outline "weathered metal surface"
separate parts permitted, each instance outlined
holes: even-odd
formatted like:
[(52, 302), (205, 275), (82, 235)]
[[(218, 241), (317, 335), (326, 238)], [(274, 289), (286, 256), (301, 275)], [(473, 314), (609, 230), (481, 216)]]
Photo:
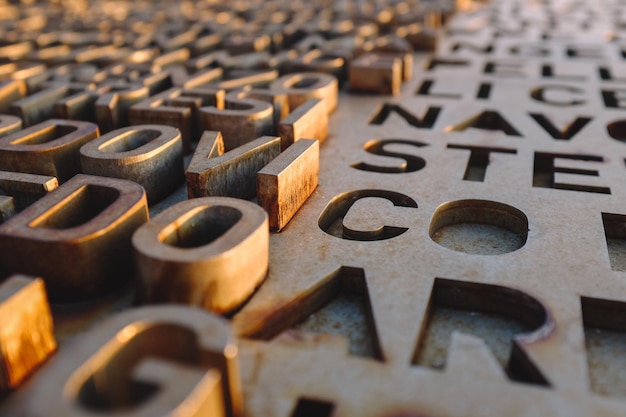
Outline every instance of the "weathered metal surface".
[(196, 88), (188, 90), (175, 87), (156, 94), (130, 107), (129, 120), (131, 125), (144, 124), (163, 124), (178, 128), (181, 132), (183, 140), (183, 152), (188, 152), (191, 146), (191, 142), (198, 139), (201, 132), (199, 119), (197, 115), (200, 108), (204, 106), (213, 106), (218, 109), (223, 108), (225, 93), (223, 89), (213, 88)]
[(35, 391), (39, 392), (37, 401), (24, 400), (22, 412), (33, 416), (46, 416), (52, 414), (71, 416), (80, 416), (98, 413), (121, 413), (134, 416), (148, 416), (159, 415), (174, 416), (183, 414), (193, 416), (209, 415), (234, 417), (242, 415), (242, 394), (239, 372), (239, 353), (227, 321), (199, 310), (174, 306), (142, 307), (125, 312), (107, 320), (84, 334), (74, 350), (61, 351), (32, 384)]
[(257, 174), (257, 197), (259, 205), (265, 209), (269, 216), (269, 227), (276, 232), (282, 230), (310, 196), (318, 185), (319, 165), (319, 141), (315, 139), (307, 139), (301, 138), (260, 170)]
[(0, 139), (0, 166), (1, 170), (53, 176), (57, 177), (60, 182), (64, 182), (80, 172), (80, 158), (79, 151), (80, 147), (98, 136), (98, 126), (92, 123), (68, 120), (50, 119), (30, 127), (5, 136)]
[(39, 199), (49, 192), (57, 188), (58, 184), (57, 178), (47, 176), (17, 172), (0, 171), (0, 194), (12, 198), (16, 210), (20, 211)]
[(130, 238), (135, 229), (149, 219), (145, 191), (136, 183), (124, 180), (86, 175), (77, 175), (54, 191), (49, 193), (0, 226), (0, 263), (4, 271), (45, 277), (48, 296), (55, 302), (79, 301), (105, 295), (128, 285), (131, 279), (132, 265)]
[[(0, 404), (0, 413), (9, 415), (170, 414), (174, 412), (286, 417), (321, 416), (620, 416), (626, 414), (624, 293), (626, 214), (623, 209), (626, 156), (623, 5), (617, 1), (457, 1), (297, 2), (257, 1), (226, 3), (76, 2), (67, 8), (30, 2), (0, 5), (0, 108), (23, 119), (0, 118), (0, 135), (56, 117), (71, 117), (98, 124), (102, 133), (146, 123), (177, 127), (182, 139), (187, 185), (160, 188), (165, 198), (149, 202), (151, 241), (139, 244), (157, 251), (150, 263), (136, 252), (138, 294), (122, 286), (74, 296), (67, 305), (52, 305), (60, 350)], [(189, 306), (125, 313), (157, 330), (159, 336), (120, 341), (118, 357), (96, 352), (120, 330), (99, 320), (135, 303), (175, 301), (229, 314), (229, 324), (220, 321), (220, 332), (235, 332), (241, 370), (212, 372), (213, 359), (197, 360), (197, 349), (184, 347), (169, 356), (163, 351), (189, 340), (184, 324), (202, 341), (214, 334)], [(249, 199), (238, 204), (290, 207), (289, 215), (275, 222), (267, 245), (268, 226), (262, 226), (264, 243), (243, 250), (237, 243), (243, 222), (225, 211), (210, 218), (224, 234), (204, 232), (196, 249), (182, 248), (167, 261), (164, 255), (195, 229), (175, 211), (211, 193)], [(55, 273), (61, 270), (86, 284), (85, 271), (102, 270), (117, 258), (103, 254), (101, 264), (84, 267), (85, 256), (105, 253), (84, 240), (81, 254), (54, 254), (63, 245), (30, 248), (13, 240), (1, 247), (2, 262), (48, 266), (40, 272), (55, 303)], [(319, 139), (319, 172), (313, 185), (314, 162), (300, 163), (290, 155), (308, 144), (299, 138)], [(269, 170), (277, 184), (286, 172), (295, 180), (267, 204), (263, 179)], [(59, 199), (70, 180), (12, 218), (18, 220), (53, 198)], [(203, 266), (184, 255), (212, 248), (219, 265)], [(240, 388), (222, 383), (225, 375), (241, 382), (242, 399), (222, 399), (218, 387), (235, 397)], [(131, 226), (118, 245), (129, 256)], [(31, 219), (22, 227), (27, 239), (37, 238)], [(157, 172), (145, 167), (142, 178), (157, 182)], [(169, 328), (153, 324), (170, 316), (177, 323)], [(81, 227), (50, 231), (56, 239)], [(11, 198), (4, 199), (2, 209), (12, 216)], [(22, 176), (25, 165), (4, 167)], [(431, 55), (413, 53), (411, 48), (435, 50)], [(221, 284), (220, 290), (206, 283), (209, 275)], [(153, 292), (157, 277), (168, 289)], [(94, 384), (74, 384), (78, 374)], [(174, 378), (185, 380), (175, 387), (164, 381)], [(201, 409), (205, 399), (218, 408)], [(163, 356), (193, 367), (165, 362)], [(253, 190), (258, 172), (260, 191)]]
[(149, 203), (156, 202), (171, 194), (181, 185), (184, 179), (183, 156), (183, 146), (180, 131), (171, 127), (159, 125), (138, 125), (132, 127), (117, 129), (86, 144), (80, 148), (81, 164), (82, 172), (86, 174), (125, 179), (133, 181), (141, 185), (145, 189)]
[(227, 313), (240, 306), (264, 280), (268, 270), (269, 234), (267, 213), (256, 205), (243, 200), (223, 197), (204, 197), (181, 202), (169, 208), (138, 229), (132, 239), (139, 288), (138, 293), (139, 300), (144, 303), (159, 302), (174, 302), (198, 306), (217, 313)]
[(224, 141), (220, 132), (205, 131), (198, 144), (186, 172), (188, 192), (189, 198), (213, 196), (228, 196), (237, 198), (250, 199), (254, 198), (256, 194), (257, 173), (266, 165), (280, 154), (281, 138), (268, 136), (264, 136), (253, 140), (228, 152), (224, 153)]
[(321, 99), (328, 114), (332, 113), (337, 108), (338, 83), (336, 78), (330, 75), (321, 73), (308, 73), (304, 73), (288, 74), (270, 83), (269, 88), (276, 91), (287, 94), (289, 101), (289, 105), (290, 109), (295, 109), (310, 99)]
[(274, 107), (268, 102), (251, 98), (241, 97), (238, 92), (227, 93), (225, 100), (225, 108), (221, 109), (213, 106), (200, 109), (202, 124), (205, 130), (218, 131), (222, 133), (224, 140), (225, 150), (229, 151), (245, 144), (252, 138), (274, 134), (276, 130), (274, 124)]
[(3, 136), (21, 129), (22, 125), (22, 122), (20, 118), (15, 116), (3, 114), (0, 118), (0, 136)]
[(42, 279), (27, 276), (13, 275), (0, 285), (0, 311), (4, 320), (0, 328), (0, 352), (1, 356), (0, 391), (4, 392), (16, 388), (56, 350), (57, 344), (54, 336), (52, 318), (46, 295), (45, 286)]
[(352, 91), (361, 91), (374, 93), (398, 95), (402, 81), (402, 62), (399, 57), (380, 54), (366, 54), (351, 62), (348, 75), (349, 82), (349, 86)]
[(301, 138), (316, 139), (322, 143), (328, 136), (328, 115), (321, 99), (311, 99), (292, 110), (290, 114), (279, 123), (278, 128), (278, 134), (281, 138), (281, 148), (283, 151)]

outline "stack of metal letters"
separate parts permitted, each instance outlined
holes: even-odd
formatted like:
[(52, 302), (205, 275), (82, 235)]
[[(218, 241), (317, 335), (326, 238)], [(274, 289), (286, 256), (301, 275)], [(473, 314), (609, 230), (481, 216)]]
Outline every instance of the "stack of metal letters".
[(138, 1), (0, 1), (0, 365), (0, 416), (420, 417), (625, 416), (626, 412), (626, 5), (622, 0), (496, 0), (490, 1), (363, 0)]

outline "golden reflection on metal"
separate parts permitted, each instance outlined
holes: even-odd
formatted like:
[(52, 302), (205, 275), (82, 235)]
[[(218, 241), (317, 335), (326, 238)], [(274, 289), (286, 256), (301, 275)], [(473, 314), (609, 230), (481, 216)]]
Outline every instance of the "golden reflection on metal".
[(138, 229), (133, 236), (135, 266), (139, 281), (138, 293), (140, 302), (155, 303), (173, 302), (198, 306), (219, 313), (227, 313), (240, 306), (264, 280), (268, 270), (269, 258), (269, 235), (268, 218), (263, 209), (245, 200), (223, 197), (204, 197), (181, 202), (169, 208)]
[(243, 417), (242, 389), (237, 345), (227, 321), (198, 309), (181, 306), (138, 307), (116, 315), (76, 338), (73, 349), (63, 350), (57, 356), (20, 395), (29, 396), (36, 395), (37, 401), (27, 401), (23, 404), (25, 416), (47, 416), (51, 410), (60, 415), (74, 417), (96, 414), (126, 415), (130, 417), (185, 416)]
[(354, 91), (369, 92), (384, 94), (399, 95), (402, 79), (402, 59), (396, 56), (374, 53), (370, 53), (360, 57), (352, 62), (349, 67), (348, 77), (350, 90)]
[(16, 388), (56, 350), (57, 346), (53, 331), (53, 322), (46, 295), (45, 286), (42, 279), (21, 275), (15, 275), (10, 277), (0, 285), (0, 315), (2, 319), (0, 326), (0, 392)]
[(224, 109), (220, 109), (214, 106), (200, 108), (202, 125), (205, 130), (219, 131), (223, 135), (225, 150), (229, 151), (245, 144), (255, 137), (275, 134), (274, 119), (274, 107), (266, 101), (246, 97), (246, 93), (231, 92), (226, 95)]
[(80, 149), (82, 172), (86, 174), (132, 180), (145, 188), (149, 203), (157, 202), (175, 191), (182, 183), (184, 179), (183, 158), (183, 145), (180, 131), (172, 127), (160, 125), (138, 125), (113, 131), (86, 144)]
[(328, 115), (322, 99), (310, 99), (305, 102), (296, 108), (284, 119), (278, 124), (278, 135), (281, 136), (281, 149), (285, 150), (295, 142), (301, 138), (318, 139), (321, 143), (328, 137)]
[(0, 222), (5, 221), (37, 200), (58, 187), (58, 182), (57, 178), (53, 177), (31, 174), (2, 171), (0, 171), (0, 194), (3, 196), (0, 205)]
[(337, 78), (332, 75), (320, 73), (307, 72), (303, 73), (288, 74), (274, 81), (270, 85), (270, 89), (287, 94), (289, 99), (289, 105), (291, 109), (294, 109), (310, 99), (315, 98), (321, 99), (329, 115), (336, 109), (338, 100), (338, 83)]
[(224, 142), (220, 132), (205, 131), (201, 138), (186, 172), (188, 194), (189, 198), (216, 196), (224, 196), (237, 198), (250, 199), (256, 195), (256, 175), (259, 170), (280, 154), (280, 138), (267, 136), (255, 139), (224, 154)]
[(319, 141), (311, 139), (300, 139), (293, 144), (265, 167), (257, 175), (257, 195), (259, 203), (268, 213), (271, 230), (279, 231), (285, 227), (298, 210), (305, 202), (318, 185), (319, 163)]
[(205, 106), (211, 106), (217, 109), (224, 108), (225, 90), (209, 87), (196, 87), (190, 90), (175, 87), (154, 95), (147, 99), (130, 107), (130, 125), (145, 124), (163, 124), (177, 128), (181, 131), (183, 142), (183, 150), (186, 154), (191, 148), (191, 143), (198, 140), (202, 130), (198, 116), (198, 111)]
[(22, 122), (20, 118), (15, 116), (10, 115), (6, 115), (2, 114), (4, 115), (0, 115), (0, 137), (4, 136), (19, 130), (22, 128)]
[(134, 182), (124, 180), (84, 175), (78, 175), (52, 192), (46, 195), (0, 226), (0, 264), (3, 270), (15, 273), (23, 273), (43, 277), (51, 300), (58, 302), (77, 301), (101, 296), (117, 290), (129, 283), (132, 266), (130, 238), (134, 230), (148, 219), (146, 196), (142, 187)]
[(57, 177), (61, 184), (80, 172), (80, 158), (79, 151), (80, 147), (98, 136), (99, 132), (97, 125), (87, 122), (57, 119), (51, 119), (0, 138), (0, 169), (10, 171), (52, 176)]

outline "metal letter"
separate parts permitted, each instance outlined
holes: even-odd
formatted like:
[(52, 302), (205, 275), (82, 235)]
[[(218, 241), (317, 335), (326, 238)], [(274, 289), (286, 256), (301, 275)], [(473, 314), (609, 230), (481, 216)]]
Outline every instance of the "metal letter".
[(0, 171), (0, 203), (0, 222), (6, 221), (7, 219), (45, 195), (58, 187), (58, 180), (54, 177), (44, 176), (32, 174)]
[(209, 197), (184, 201), (166, 210), (137, 230), (132, 239), (135, 253), (135, 264), (140, 282), (139, 299), (146, 302), (173, 302), (199, 306), (214, 312), (225, 313), (236, 308), (249, 297), (265, 278), (268, 269), (269, 235), (267, 214), (255, 204), (242, 200), (223, 197)]
[(99, 296), (117, 289), (128, 282), (132, 268), (130, 239), (133, 231), (148, 219), (147, 204), (144, 189), (136, 183), (123, 180), (83, 175), (78, 175), (0, 226), (0, 265), (6, 271), (14, 273), (24, 273), (44, 278), (51, 300), (59, 302), (74, 301)]
[(145, 188), (149, 203), (157, 202), (173, 192), (182, 184), (184, 178), (183, 157), (183, 149), (180, 131), (172, 127), (160, 125), (139, 125), (115, 130), (85, 145), (80, 149), (82, 170), (86, 174), (126, 179), (136, 182)]
[(98, 127), (93, 123), (69, 120), (52, 119), (0, 138), (0, 170), (11, 171), (53, 176), (58, 178), (59, 182), (63, 182), (80, 172), (80, 159), (79, 150), (81, 146), (98, 136)]
[(226, 95), (224, 110), (214, 106), (200, 108), (203, 129), (207, 130), (220, 131), (224, 138), (225, 150), (229, 151), (248, 142), (252, 139), (261, 136), (275, 134), (274, 119), (274, 107), (268, 102), (245, 97), (246, 92), (233, 92)]
[(0, 391), (16, 388), (32, 371), (40, 365), (56, 350), (57, 346), (53, 331), (53, 323), (46, 295), (43, 279), (29, 277), (21, 275), (14, 275), (0, 285), (0, 315), (3, 319), (0, 323)]
[(224, 154), (224, 143), (220, 132), (213, 132), (207, 131), (202, 136), (186, 172), (188, 191), (189, 198), (213, 196), (225, 196), (246, 199), (252, 199), (256, 194), (256, 176), (258, 171), (280, 154), (280, 138), (267, 136), (263, 136)]
[(22, 415), (32, 417), (56, 415), (70, 417), (82, 417), (88, 415), (142, 417), (164, 416), (169, 417), (242, 417), (243, 405), (238, 349), (227, 321), (197, 309), (179, 306), (140, 307), (114, 316), (80, 337), (74, 347), (60, 352), (54, 362), (44, 369), (27, 389), (18, 393), (26, 398), (16, 400), (23, 405)]
[(318, 185), (319, 163), (319, 140), (301, 139), (295, 143), (261, 170), (257, 175), (257, 195), (259, 203), (269, 214), (270, 229), (279, 231), (283, 229), (308, 198)]
[(328, 114), (332, 113), (337, 108), (338, 94), (338, 80), (333, 76), (328, 74), (318, 73), (296, 73), (286, 75), (274, 81), (270, 85), (270, 89), (288, 94), (290, 108), (294, 109), (296, 108), (311, 98), (318, 98), (322, 100)]
[(302, 138), (318, 139), (321, 143), (328, 137), (328, 115), (323, 102), (319, 99), (312, 99), (307, 101), (291, 112), (278, 126), (278, 133), (281, 138), (281, 148), (284, 150), (296, 141)]

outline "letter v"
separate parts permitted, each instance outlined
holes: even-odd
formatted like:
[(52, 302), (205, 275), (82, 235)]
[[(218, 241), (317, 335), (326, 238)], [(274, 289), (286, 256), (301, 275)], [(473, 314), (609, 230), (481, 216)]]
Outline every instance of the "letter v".
[(545, 115), (538, 113), (529, 113), (530, 116), (553, 138), (557, 140), (569, 140), (582, 130), (593, 118), (588, 117), (578, 117), (563, 128), (562, 129), (555, 126)]

